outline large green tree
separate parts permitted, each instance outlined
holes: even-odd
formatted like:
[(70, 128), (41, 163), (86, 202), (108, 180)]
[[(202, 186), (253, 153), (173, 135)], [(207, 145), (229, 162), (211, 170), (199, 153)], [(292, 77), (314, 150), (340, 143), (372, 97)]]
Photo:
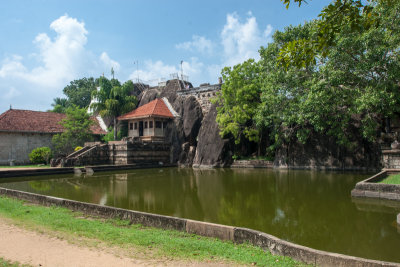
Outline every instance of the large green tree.
[(218, 111), (216, 119), (221, 130), (220, 135), (224, 136), (228, 134), (232, 134), (237, 145), (243, 137), (251, 141), (259, 142), (260, 130), (254, 124), (253, 118), (256, 113), (260, 100), (260, 93), (261, 93), (259, 64), (252, 59), (246, 61), (233, 67), (225, 67), (222, 71), (222, 75), (224, 82), (220, 92), (214, 101), (214, 102), (218, 103), (217, 110)]
[(91, 96), (92, 92), (96, 90), (96, 86), (97, 82), (93, 77), (87, 78), (85, 77), (80, 79), (69, 82), (71, 83), (65, 87), (64, 86), (63, 92), (66, 98), (55, 98), (53, 105), (52, 103), (53, 108), (52, 112), (64, 113), (66, 112), (66, 108), (73, 105), (77, 106), (81, 108), (88, 108), (91, 100)]
[[(377, 130), (383, 118), (399, 112), (400, 100), (399, 90), (400, 64), (399, 56), (400, 20), (400, 3), (392, 4), (387, 1), (382, 1), (374, 4), (370, 14), (374, 13), (376, 17), (375, 26), (354, 28), (351, 23), (343, 23), (332, 35), (332, 41), (324, 57), (312, 57), (313, 64), (305, 63), (306, 59), (296, 55), (293, 59), (294, 64), (281, 65), (282, 48), (287, 48), (299, 40), (309, 40), (319, 33), (323, 19), (298, 27), (289, 27), (283, 33), (277, 32), (274, 36), (274, 42), (265, 49), (261, 49), (262, 63), (264, 67), (264, 80), (262, 92), (262, 103), (256, 120), (258, 124), (274, 128), (276, 140), (290, 139), (294, 137), (305, 143), (311, 130), (336, 137), (339, 144), (349, 145), (351, 140), (360, 135), (369, 140), (374, 140), (377, 136)], [(362, 13), (359, 19), (361, 25), (367, 25), (371, 19), (368, 13)], [(304, 33), (292, 34), (296, 28)], [(351, 4), (357, 1), (344, 1)]]
[(96, 102), (92, 104), (92, 107), (95, 112), (99, 112), (100, 116), (108, 116), (113, 118), (114, 132), (114, 140), (118, 139), (117, 138), (117, 123), (116, 118), (121, 115), (130, 111), (136, 107), (137, 101), (136, 97), (130, 93), (135, 89), (133, 83), (130, 79), (122, 85), (120, 83), (117, 79), (113, 79), (109, 80), (104, 77), (99, 78), (100, 91), (93, 91), (92, 95)]
[[(318, 19), (300, 26), (291, 26), (282, 31), (275, 31), (272, 44), (260, 49), (261, 60), (256, 63), (259, 67), (249, 70), (257, 73), (250, 74), (239, 67), (236, 72), (224, 70), (227, 86), (222, 91), (220, 103), (228, 106), (218, 109), (218, 118), (222, 133), (230, 132), (236, 137), (250, 125), (253, 133), (267, 128), (275, 147), (283, 142), (306, 141), (313, 132), (335, 137), (338, 144), (350, 147), (361, 137), (371, 141), (375, 141), (383, 119), (400, 112), (400, 2), (387, 0), (377, 1), (368, 1), (364, 4), (352, 0), (344, 1), (334, 1), (322, 11), (323, 15)], [(248, 94), (243, 88), (254, 88), (260, 91), (259, 99), (252, 94), (241, 99), (237, 96)], [(324, 37), (320, 32), (327, 29), (329, 34)], [(251, 110), (241, 108), (245, 102)], [(241, 80), (238, 87), (232, 81)], [(342, 7), (343, 13), (338, 12)], [(240, 116), (235, 115), (241, 112)]]
[(91, 126), (94, 122), (90, 118), (90, 117), (85, 108), (80, 108), (74, 105), (72, 105), (66, 109), (66, 119), (61, 120), (61, 123), (64, 128), (64, 132), (53, 136), (52, 141), (56, 154), (68, 154), (74, 151), (75, 147), (79, 146), (83, 146), (84, 142), (91, 141), (93, 137), (91, 130)]

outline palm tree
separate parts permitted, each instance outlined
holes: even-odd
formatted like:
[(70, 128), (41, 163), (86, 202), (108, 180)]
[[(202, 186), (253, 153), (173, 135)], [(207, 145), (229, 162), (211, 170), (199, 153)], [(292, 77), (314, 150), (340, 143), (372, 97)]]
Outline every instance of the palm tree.
[(136, 107), (137, 101), (136, 97), (130, 94), (133, 90), (134, 86), (132, 81), (130, 79), (121, 86), (118, 80), (112, 79), (111, 81), (104, 77), (100, 77), (99, 81), (100, 89), (99, 91), (94, 91), (92, 97), (97, 99), (97, 103), (92, 103), (91, 108), (102, 116), (109, 116), (113, 118), (114, 136), (114, 140), (118, 139), (117, 138), (117, 123), (116, 118), (121, 115), (130, 111)]

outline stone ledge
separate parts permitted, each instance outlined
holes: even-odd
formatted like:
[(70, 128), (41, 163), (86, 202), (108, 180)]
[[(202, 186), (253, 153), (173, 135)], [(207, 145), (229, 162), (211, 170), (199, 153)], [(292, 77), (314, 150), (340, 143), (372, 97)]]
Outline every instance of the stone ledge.
[[(170, 229), (228, 240), (238, 243), (248, 242), (254, 245), (268, 250), (273, 254), (288, 256), (296, 260), (315, 265), (322, 266), (369, 266), (373, 267), (377, 266), (400, 267), (399, 263), (388, 262), (373, 260), (322, 251), (299, 245), (283, 240), (271, 235), (251, 229), (241, 228), (185, 219), (148, 213), (129, 210), (70, 200), (54, 197), (8, 189), (0, 187), (0, 194), (47, 206), (54, 205), (61, 206), (93, 215), (112, 218), (118, 218), (131, 220), (134, 224), (141, 224), (145, 226), (155, 227), (165, 229)], [(400, 217), (399, 213), (397, 220), (399, 223)]]
[(69, 167), (65, 168), (40, 168), (22, 169), (18, 169), (18, 168), (11, 170), (0, 170), (0, 178), (18, 177), (27, 176), (49, 175), (60, 174), (73, 174), (74, 172), (74, 168), (72, 167)]
[(386, 169), (381, 172), (360, 182), (357, 183), (355, 187), (351, 192), (351, 197), (362, 197), (382, 199), (392, 200), (396, 201), (400, 201), (400, 185), (384, 184), (378, 183), (389, 175), (393, 174), (400, 173), (400, 169)]
[(191, 220), (187, 219), (186, 222), (186, 232), (203, 236), (212, 237), (218, 238), (222, 240), (229, 240), (233, 241), (234, 239), (234, 227), (211, 223)]
[(233, 168), (273, 168), (273, 162), (264, 160), (235, 160), (231, 165), (230, 167)]

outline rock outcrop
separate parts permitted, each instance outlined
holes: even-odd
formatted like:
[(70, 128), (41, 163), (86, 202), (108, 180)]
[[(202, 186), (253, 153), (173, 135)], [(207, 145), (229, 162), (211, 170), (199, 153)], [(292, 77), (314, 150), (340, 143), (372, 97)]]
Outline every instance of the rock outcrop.
[(209, 112), (204, 119), (202, 123), (198, 137), (198, 143), (195, 156), (193, 162), (193, 167), (224, 167), (229, 166), (232, 162), (232, 142), (228, 139), (222, 139), (219, 134), (219, 129), (216, 120), (217, 111), (215, 103), (211, 107)]
[(139, 106), (146, 104), (155, 99), (164, 97), (167, 98), (173, 108), (179, 115), (179, 117), (175, 118), (173, 123), (168, 124), (166, 132), (166, 141), (171, 143), (171, 159), (172, 163), (178, 163), (178, 165), (187, 166), (191, 166), (192, 164), (196, 149), (197, 143), (197, 138), (202, 122), (203, 116), (201, 107), (194, 96), (179, 96), (176, 92), (185, 86), (181, 81), (175, 80), (171, 80), (167, 82), (166, 86), (159, 88), (151, 88), (145, 91), (139, 97), (140, 101)]
[(276, 151), (274, 167), (283, 168), (308, 169), (344, 170), (369, 170), (374, 171), (380, 169), (381, 150), (378, 144), (367, 142), (360, 137), (358, 140), (354, 140), (352, 148), (348, 148), (338, 145), (333, 137), (325, 136), (319, 134), (313, 133), (307, 142), (304, 145), (298, 142), (284, 145)]

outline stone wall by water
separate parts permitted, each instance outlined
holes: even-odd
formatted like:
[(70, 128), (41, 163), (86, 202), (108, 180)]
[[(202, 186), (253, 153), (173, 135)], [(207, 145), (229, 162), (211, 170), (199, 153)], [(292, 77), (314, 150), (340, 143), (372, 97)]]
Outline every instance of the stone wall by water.
[(142, 164), (158, 163), (157, 164), (171, 164), (170, 146), (169, 144), (159, 143), (138, 143), (127, 141), (112, 141), (107, 144), (93, 143), (86, 143), (84, 148), (80, 151), (75, 152), (64, 159), (61, 165), (66, 167), (71, 166), (110, 165)]

